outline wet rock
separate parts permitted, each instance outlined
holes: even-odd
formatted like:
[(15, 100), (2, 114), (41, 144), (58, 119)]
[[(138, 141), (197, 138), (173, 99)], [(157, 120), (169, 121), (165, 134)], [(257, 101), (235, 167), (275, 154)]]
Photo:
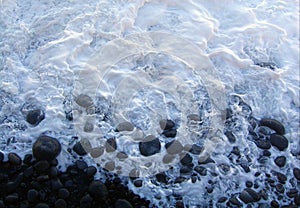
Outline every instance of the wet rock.
[(228, 139), (229, 142), (231, 143), (235, 143), (236, 142), (236, 138), (235, 137), (231, 131), (226, 131), (225, 134)]
[(270, 140), (271, 144), (279, 150), (281, 151), (285, 150), (288, 146), (288, 141), (285, 137), (278, 134), (273, 134), (271, 135), (270, 136)]
[(183, 148), (182, 144), (178, 141), (176, 140), (174, 140), (168, 143), (166, 143), (165, 147), (168, 153), (171, 154), (177, 154), (181, 152), (182, 152)]
[(87, 153), (80, 142), (77, 142), (73, 147), (73, 151), (76, 152), (79, 156), (83, 156), (87, 154)]
[(90, 208), (93, 200), (92, 199), (90, 195), (88, 194), (84, 196), (83, 196), (80, 201), (80, 208)]
[(70, 195), (69, 191), (67, 190), (69, 189), (63, 188), (62, 188), (58, 190), (58, 197), (64, 199), (68, 198)]
[(90, 152), (90, 154), (93, 158), (97, 158), (101, 156), (104, 152), (104, 148), (98, 147), (94, 148), (92, 148)]
[(121, 161), (123, 161), (128, 158), (128, 155), (126, 153), (122, 152), (118, 152), (117, 154), (117, 158)]
[(158, 181), (163, 183), (167, 183), (168, 181), (167, 175), (163, 172), (161, 173), (159, 173), (155, 175), (155, 176), (157, 180)]
[(105, 149), (106, 147), (106, 152), (113, 152), (117, 149), (117, 145), (116, 140), (115, 138), (111, 138), (106, 141)]
[(34, 126), (37, 126), (43, 119), (44, 121), (45, 115), (45, 114), (42, 110), (38, 109), (39, 110), (33, 110), (29, 111), (26, 117), (26, 121), (30, 124)]
[(16, 165), (21, 165), (22, 163), (22, 161), (20, 157), (15, 153), (9, 153), (8, 156), (8, 160), (10, 164), (14, 165), (18, 166)]
[(205, 157), (200, 157), (198, 161), (198, 164), (205, 164), (214, 163), (216, 162), (212, 159), (210, 158), (212, 157), (203, 156)]
[(201, 120), (200, 116), (196, 114), (191, 114), (187, 116), (188, 120), (195, 122), (200, 122)]
[(175, 129), (172, 129), (168, 130), (164, 130), (162, 134), (166, 137), (168, 138), (172, 138), (176, 137), (177, 134), (177, 130)]
[(172, 162), (174, 158), (174, 155), (166, 154), (165, 156), (164, 154), (163, 160), (162, 158), (163, 163), (167, 164)]
[(4, 155), (1, 151), (0, 154), (0, 164), (4, 159)]
[(240, 193), (239, 197), (243, 202), (247, 204), (249, 203), (256, 202), (260, 200), (260, 197), (258, 193), (252, 189), (251, 188), (247, 188), (245, 189)]
[(161, 146), (160, 142), (158, 138), (156, 138), (150, 141), (142, 142), (139, 143), (139, 149), (142, 155), (145, 156), (150, 156), (160, 152)]
[(291, 189), (288, 191), (287, 190), (287, 195), (289, 198), (293, 198), (297, 195), (298, 191), (297, 189), (293, 188)]
[(118, 199), (115, 204), (115, 208), (133, 208), (133, 207), (127, 200), (123, 199)]
[(42, 161), (39, 161), (33, 165), (34, 169), (39, 173), (45, 172), (50, 166), (51, 165), (47, 162), (49, 161), (44, 160), (40, 160)]
[(88, 166), (86, 162), (81, 160), (77, 160), (75, 163), (76, 166), (78, 170), (83, 170), (88, 167)]
[(58, 173), (58, 171), (56, 167), (52, 166), (51, 168), (50, 166), (49, 175), (49, 176), (53, 178), (57, 177)]
[(63, 185), (60, 180), (61, 179), (55, 178), (51, 180), (51, 188), (54, 190), (58, 190), (63, 187)]
[(54, 206), (55, 204), (55, 208), (67, 208), (67, 202), (63, 199), (60, 199), (56, 200)]
[(10, 194), (12, 195), (8, 195), (4, 198), (5, 204), (14, 204), (18, 203), (19, 199), (19, 195), (17, 194)]
[(89, 186), (88, 189), (89, 194), (96, 200), (101, 199), (106, 199), (106, 198), (108, 194), (107, 188), (106, 187), (102, 182), (98, 181), (92, 181)]
[(45, 203), (41, 203), (37, 204), (34, 208), (50, 208), (49, 205), (48, 205)]
[(229, 201), (230, 204), (240, 207), (242, 205), (237, 198), (237, 197), (234, 196), (230, 198)]
[(284, 156), (279, 156), (277, 157), (276, 157), (274, 161), (277, 166), (280, 167), (284, 167), (286, 163), (286, 157)]
[(283, 125), (278, 121), (274, 119), (265, 118), (263, 119), (259, 122), (260, 127), (261, 126), (265, 126), (275, 131), (276, 131), (276, 133), (280, 135), (284, 135), (285, 133), (285, 129)]
[(191, 149), (189, 151), (190, 153), (196, 155), (200, 155), (200, 154), (203, 150), (204, 148), (195, 144), (194, 143), (191, 147)]
[(264, 150), (263, 152), (263, 156), (270, 157), (271, 156), (271, 152), (267, 150)]
[(247, 188), (251, 188), (253, 186), (253, 182), (249, 181), (246, 181), (246, 186)]
[(279, 208), (280, 206), (278, 202), (276, 200), (272, 200), (270, 204), (272, 208)]
[(197, 166), (193, 169), (202, 176), (206, 176), (207, 174), (207, 169), (205, 167), (201, 166)]
[(5, 205), (3, 201), (1, 199), (0, 201), (0, 208), (5, 208)]
[(183, 174), (190, 174), (192, 171), (193, 170), (192, 167), (188, 166), (184, 166), (180, 168), (180, 173)]
[(217, 202), (219, 203), (223, 203), (227, 201), (227, 197), (220, 197)]
[(300, 194), (297, 194), (294, 198), (294, 203), (299, 206), (300, 206)]
[(271, 148), (271, 144), (270, 141), (266, 140), (257, 140), (259, 141), (255, 141), (255, 143), (258, 148), (266, 150)]
[(109, 161), (105, 163), (104, 168), (109, 171), (113, 171), (115, 168), (115, 162), (113, 161)]
[(32, 160), (33, 157), (32, 154), (27, 154), (24, 156), (23, 163), (26, 164), (30, 164)]
[(88, 178), (89, 176), (89, 178), (94, 176), (96, 174), (97, 170), (94, 166), (90, 166), (86, 168), (86, 173)]
[(282, 193), (284, 193), (285, 189), (283, 185), (281, 184), (276, 184), (275, 188), (277, 192)]
[(298, 168), (294, 168), (293, 171), (293, 173), (296, 179), (300, 181), (300, 169)]
[(78, 95), (75, 99), (75, 102), (80, 106), (84, 108), (88, 108), (92, 106), (93, 106), (93, 100), (90, 96), (83, 94)]
[(27, 194), (27, 198), (28, 202), (33, 203), (37, 201), (39, 196), (39, 195), (38, 191), (34, 189), (29, 189), (31, 190), (28, 190)]
[(241, 163), (240, 165), (246, 173), (249, 173), (251, 171), (249, 165), (245, 163)]
[(117, 132), (128, 131), (132, 131), (134, 130), (134, 126), (129, 122), (125, 121), (126, 122), (119, 123), (117, 127), (116, 126), (116, 130)]
[(138, 188), (143, 186), (143, 180), (135, 180), (134, 182), (134, 186), (137, 187), (138, 187)]
[(183, 165), (188, 166), (192, 164), (193, 159), (187, 152), (186, 155), (185, 153), (183, 157), (180, 161), (180, 163)]
[(47, 136), (43, 135), (36, 140), (32, 147), (33, 155), (37, 160), (47, 160), (49, 161), (54, 159), (58, 156), (61, 151), (61, 146), (57, 139)]
[(175, 127), (175, 123), (171, 120), (167, 119), (162, 119), (159, 123), (162, 130), (169, 130)]
[(279, 182), (284, 184), (287, 180), (287, 176), (286, 175), (279, 172), (275, 172), (277, 173), (275, 174)]

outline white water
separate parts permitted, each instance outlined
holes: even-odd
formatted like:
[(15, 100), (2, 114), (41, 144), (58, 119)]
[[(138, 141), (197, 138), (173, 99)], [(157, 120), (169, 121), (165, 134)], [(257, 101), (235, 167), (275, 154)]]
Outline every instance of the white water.
[[(78, 125), (66, 120), (64, 111), (73, 107), (71, 100), (80, 93), (89, 93), (93, 97), (97, 93), (113, 102), (115, 107), (110, 123), (103, 122), (100, 136), (111, 136), (114, 126), (127, 115), (135, 125), (144, 130), (146, 135), (158, 131), (155, 124), (162, 116), (168, 116), (183, 125), (182, 116), (195, 106), (190, 106), (189, 96), (195, 96), (196, 101), (201, 102), (192, 89), (205, 83), (211, 99), (220, 98), (220, 94), (225, 98), (234, 93), (240, 95), (251, 107), (255, 118), (269, 117), (277, 119), (285, 125), (287, 132), (286, 136), (290, 142), (289, 151), (286, 155), (290, 160), (290, 167), (300, 165), (299, 158), (293, 157), (290, 152), (300, 152), (299, 107), (299, 1), (288, 0), (284, 1), (233, 0), (211, 1), (194, 0), (184, 1), (180, 0), (92, 1), (24, 1), (2, 0), (0, 4), (0, 91), (0, 125), (1, 151), (6, 152), (17, 150), (22, 156), (29, 151), (35, 138), (46, 131), (60, 140), (63, 145), (63, 151), (59, 158), (62, 168), (73, 159), (66, 150), (70, 144), (72, 136), (84, 134)], [(204, 192), (205, 179), (194, 184), (185, 181), (181, 186), (164, 188), (153, 185), (146, 177), (144, 187), (138, 190), (129, 184), (134, 191), (150, 199), (157, 194), (161, 196), (162, 200), (153, 200), (153, 203), (162, 203), (166, 206), (166, 196), (173, 192), (180, 192), (185, 194), (184, 201), (191, 206), (208, 203), (210, 196), (198, 195)], [(148, 52), (168, 54), (166, 60), (160, 61), (154, 66), (163, 74), (150, 74), (158, 79), (164, 77), (163, 81), (150, 79), (148, 75), (137, 73), (131, 70), (137, 62), (141, 67), (153, 64), (153, 59), (147, 59)], [(33, 108), (31, 104), (45, 110), (46, 118), (36, 127), (29, 127), (24, 118), (26, 108)], [(223, 162), (229, 159), (225, 157), (231, 150), (229, 144), (221, 142), (220, 147), (212, 146), (210, 151), (216, 152), (216, 158)], [(239, 147), (258, 155), (256, 146), (245, 139), (246, 133), (241, 131)], [(216, 105), (212, 113), (204, 112), (206, 116), (215, 119), (225, 106), (223, 97)], [(220, 182), (218, 192), (212, 198), (215, 202), (218, 197), (226, 192), (226, 182)], [(166, 34), (170, 34), (169, 38), (154, 38), (150, 35), (140, 35), (148, 32)], [(232, 181), (242, 181), (251, 176), (240, 173)], [(193, 73), (188, 69), (195, 67), (200, 59), (204, 64)], [(141, 91), (146, 86), (157, 87), (156, 93), (150, 90)], [(134, 97), (124, 104), (122, 99), (125, 95)], [(117, 111), (124, 107), (128, 107), (128, 115)], [(156, 115), (143, 108), (146, 102)], [(174, 86), (176, 83), (184, 93), (180, 95)], [(274, 65), (273, 69), (256, 65), (265, 64)], [(131, 87), (131, 83), (140, 83), (143, 87)], [(110, 110), (109, 105), (104, 102), (102, 109)], [(161, 86), (172, 86), (164, 93)], [(205, 75), (205, 68), (210, 69), (208, 79)], [(147, 93), (146, 100), (142, 101), (143, 96), (138, 93)], [(218, 87), (216, 91), (209, 90), (213, 85)], [(132, 90), (125, 94), (124, 86)], [(193, 60), (197, 55), (199, 60)], [(133, 116), (133, 111), (138, 113)]]

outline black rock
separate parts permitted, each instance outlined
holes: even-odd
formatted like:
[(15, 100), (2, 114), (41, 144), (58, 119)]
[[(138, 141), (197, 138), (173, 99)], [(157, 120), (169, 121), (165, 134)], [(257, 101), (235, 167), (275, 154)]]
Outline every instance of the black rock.
[(117, 145), (116, 140), (115, 138), (111, 138), (107, 140), (106, 143), (105, 148), (106, 146), (106, 152), (113, 152), (117, 149)]
[(45, 160), (40, 160), (42, 161), (39, 161), (33, 165), (34, 169), (39, 173), (45, 172), (50, 166), (49, 162)]
[(270, 141), (266, 140), (257, 140), (259, 141), (255, 141), (255, 143), (258, 148), (266, 150), (271, 148), (271, 144)]
[(53, 178), (57, 177), (58, 173), (58, 171), (56, 167), (52, 166), (51, 168), (50, 166), (49, 175), (49, 176)]
[(92, 199), (90, 195), (88, 194), (84, 196), (80, 199), (80, 208), (90, 208), (93, 200)]
[(285, 189), (283, 185), (279, 183), (280, 184), (276, 184), (275, 188), (277, 192), (282, 193), (284, 193)]
[(92, 181), (89, 186), (88, 189), (89, 194), (96, 200), (101, 199), (105, 199), (107, 197), (108, 193), (106, 186), (101, 182), (99, 181)]
[(59, 199), (55, 201), (55, 208), (67, 208), (67, 202), (63, 199)]
[(134, 181), (134, 186), (137, 187), (142, 187), (143, 185), (143, 180), (138, 180), (140, 179)]
[(86, 162), (81, 160), (77, 160), (75, 163), (76, 166), (78, 170), (83, 170), (88, 167), (88, 166)]
[(269, 157), (270, 155), (271, 157), (271, 152), (267, 150), (264, 150), (263, 152), (263, 156)]
[(249, 165), (245, 163), (244, 163), (240, 164), (240, 165), (246, 173), (249, 173), (251, 171)]
[(51, 180), (51, 188), (54, 190), (58, 190), (63, 187), (63, 185), (60, 180), (61, 179), (55, 178)]
[(127, 200), (123, 199), (118, 199), (115, 204), (115, 208), (133, 208), (133, 207)]
[(30, 124), (34, 126), (36, 126), (45, 118), (45, 114), (42, 110), (38, 109), (39, 110), (33, 110), (29, 111), (26, 117), (26, 121)]
[(242, 204), (238, 201), (237, 197), (234, 196), (229, 199), (229, 203), (236, 206), (241, 207)]
[(68, 198), (70, 195), (69, 191), (67, 190), (69, 189), (63, 188), (62, 188), (58, 190), (58, 197), (64, 199)]
[(201, 166), (197, 166), (193, 169), (202, 176), (206, 176), (207, 174), (207, 169), (205, 167)]
[(203, 164), (214, 163), (216, 162), (212, 159), (210, 158), (212, 157), (200, 157), (198, 161), (198, 164)]
[(287, 196), (290, 198), (293, 198), (297, 195), (298, 191), (297, 189), (293, 188), (291, 189), (287, 192)]
[(24, 170), (24, 175), (25, 177), (29, 177), (33, 175), (34, 171), (33, 167), (31, 166), (29, 167), (28, 168)]
[(247, 188), (251, 188), (253, 186), (253, 182), (249, 181), (246, 181), (246, 186)]
[(279, 182), (284, 184), (287, 180), (287, 176), (286, 175), (279, 172), (276, 172), (276, 175)]
[(90, 166), (86, 168), (86, 173), (88, 178), (89, 176), (89, 178), (94, 176), (96, 174), (97, 170), (94, 166)]
[(30, 164), (32, 160), (33, 157), (32, 154), (27, 154), (24, 156), (23, 163), (26, 164)]
[(284, 167), (286, 163), (286, 157), (284, 156), (279, 156), (277, 157), (276, 157), (274, 161), (277, 166), (280, 167)]
[(0, 208), (6, 208), (4, 203), (1, 199), (0, 202)]
[(49, 205), (48, 205), (45, 203), (41, 203), (37, 204), (34, 208), (50, 208)]
[(293, 173), (296, 179), (300, 181), (300, 169), (298, 168), (294, 168), (293, 171)]
[(4, 198), (5, 204), (14, 204), (18, 203), (19, 199), (19, 198), (18, 194), (10, 194), (12, 195), (8, 195)]
[(189, 151), (190, 153), (196, 155), (200, 155), (200, 154), (203, 150), (204, 148), (195, 144), (194, 143), (191, 147), (191, 149)]
[(77, 142), (73, 147), (73, 151), (76, 152), (79, 156), (83, 156), (87, 154), (87, 153), (83, 147), (82, 146), (81, 142)]
[(28, 190), (27, 194), (27, 198), (28, 202), (33, 203), (37, 201), (39, 196), (39, 195), (38, 191), (34, 189), (29, 189), (31, 190)]
[(167, 183), (168, 182), (168, 178), (166, 174), (163, 172), (161, 173), (159, 173), (155, 175), (155, 176), (157, 180), (158, 181), (163, 183)]
[(297, 194), (294, 198), (294, 203), (299, 206), (300, 206), (300, 194)]
[(236, 138), (235, 137), (231, 131), (226, 131), (225, 134), (228, 139), (229, 142), (231, 143), (235, 143), (236, 142)]
[(169, 130), (175, 127), (175, 123), (171, 120), (167, 119), (164, 119), (159, 122), (159, 123), (162, 130)]
[(54, 159), (58, 156), (61, 151), (61, 145), (58, 141), (57, 139), (47, 136), (43, 135), (36, 140), (32, 147), (33, 155), (37, 160), (45, 160), (49, 161)]
[(278, 134), (274, 134), (270, 135), (270, 141), (272, 145), (278, 148), (278, 150), (282, 151), (286, 149), (288, 146), (288, 141), (285, 137)]
[(260, 196), (257, 192), (250, 188), (248, 188), (244, 189), (240, 194), (239, 197), (243, 202), (247, 204), (249, 203), (256, 202), (260, 200)]
[(185, 155), (184, 153), (184, 156), (180, 161), (181, 164), (187, 166), (191, 165), (193, 160), (193, 159), (190, 154), (186, 153)]
[(182, 152), (183, 148), (182, 144), (178, 141), (176, 140), (174, 140), (168, 143), (166, 143), (165, 147), (168, 153), (171, 154), (177, 154), (181, 152)]
[(221, 197), (218, 199), (218, 203), (222, 203), (226, 202), (227, 198), (228, 197)]
[(160, 152), (161, 146), (160, 142), (158, 138), (156, 138), (150, 141), (142, 142), (139, 143), (139, 149), (142, 155), (145, 156), (150, 156)]
[(162, 134), (166, 137), (168, 138), (172, 138), (176, 137), (177, 134), (177, 130), (175, 129), (172, 129), (168, 130), (164, 130)]
[(180, 173), (183, 174), (187, 174), (191, 173), (193, 169), (191, 168), (193, 167), (188, 166), (184, 166), (180, 168)]
[(1, 151), (0, 154), (0, 164), (4, 159), (4, 155)]
[(8, 160), (10, 164), (14, 165), (18, 166), (16, 165), (21, 165), (22, 163), (22, 161), (20, 157), (15, 153), (9, 153), (8, 156)]
[(274, 200), (272, 200), (270, 205), (271, 205), (272, 208), (279, 208), (279, 206), (280, 206), (278, 202)]
[(260, 126), (264, 126), (268, 127), (273, 130), (277, 132), (276, 133), (280, 135), (284, 135), (285, 133), (285, 129), (283, 125), (278, 121), (274, 119), (271, 119), (265, 118), (261, 120), (259, 124)]

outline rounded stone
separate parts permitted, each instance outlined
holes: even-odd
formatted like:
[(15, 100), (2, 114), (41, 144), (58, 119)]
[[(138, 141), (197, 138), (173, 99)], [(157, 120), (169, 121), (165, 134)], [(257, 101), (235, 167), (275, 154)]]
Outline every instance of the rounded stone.
[(192, 156), (187, 153), (185, 154), (184, 155), (180, 161), (181, 164), (184, 165), (188, 165), (192, 164), (193, 158), (191, 157)]
[(271, 135), (270, 136), (270, 140), (271, 144), (279, 150), (281, 151), (285, 150), (288, 146), (288, 141), (284, 136), (277, 134), (273, 134)]
[(0, 154), (0, 164), (4, 159), (4, 155), (1, 151)]
[(277, 166), (280, 167), (284, 167), (286, 163), (286, 157), (284, 156), (279, 156), (277, 157), (276, 157), (274, 161)]
[(116, 130), (117, 131), (119, 132), (124, 131), (133, 131), (134, 127), (130, 122), (124, 121), (126, 122), (122, 122), (117, 125)]
[(145, 156), (150, 156), (160, 152), (161, 148), (161, 146), (160, 142), (158, 138), (156, 138), (150, 141), (142, 142), (139, 143), (139, 149), (142, 155)]
[(75, 100), (76, 103), (80, 106), (86, 108), (93, 106), (93, 100), (90, 96), (83, 94), (81, 94), (77, 96)]
[(48, 207), (50, 206), (45, 203), (41, 203), (37, 204), (34, 208), (50, 208)]
[(298, 168), (294, 168), (293, 171), (293, 173), (296, 179), (300, 181), (300, 169)]
[(162, 130), (169, 130), (175, 127), (175, 123), (171, 120), (167, 119), (162, 119), (159, 123)]
[(80, 208), (90, 208), (92, 203), (92, 199), (90, 195), (88, 194), (84, 196), (80, 199)]
[(89, 176), (89, 178), (94, 176), (96, 174), (97, 170), (94, 166), (90, 166), (86, 168), (86, 173), (88, 178)]
[(67, 202), (63, 199), (59, 199), (55, 201), (55, 208), (67, 208)]
[(198, 145), (194, 144), (190, 147), (192, 148), (189, 150), (190, 153), (196, 155), (200, 155), (200, 154), (203, 150), (204, 148)]
[(70, 195), (69, 191), (67, 190), (69, 189), (63, 188), (62, 188), (58, 190), (58, 197), (64, 199), (68, 198)]
[(176, 137), (177, 133), (177, 130), (175, 129), (171, 129), (167, 130), (164, 130), (162, 134), (166, 137), (168, 138), (172, 138)]
[(45, 160), (40, 160), (42, 161), (39, 161), (33, 165), (34, 169), (39, 173), (46, 171), (50, 166), (49, 162)]
[(118, 199), (115, 203), (115, 208), (133, 208), (133, 207), (127, 200), (123, 199)]
[(29, 189), (31, 190), (28, 190), (27, 194), (27, 198), (28, 202), (33, 203), (37, 201), (39, 196), (39, 195), (38, 191), (34, 189)]
[(251, 188), (247, 188), (245, 189), (240, 193), (239, 197), (243, 202), (247, 204), (249, 203), (256, 202), (260, 200), (260, 197), (258, 193), (252, 189)]
[(300, 194), (298, 193), (294, 198), (294, 203), (299, 206), (300, 206)]
[(102, 147), (95, 147), (97, 148), (92, 148), (90, 152), (90, 154), (93, 158), (97, 158), (101, 156), (104, 152), (104, 148)]
[(117, 149), (117, 145), (116, 140), (115, 138), (111, 138), (107, 140), (105, 146), (106, 152), (113, 152)]
[(279, 208), (279, 206), (280, 206), (278, 202), (274, 200), (272, 200), (270, 204), (272, 208)]
[(37, 126), (43, 119), (44, 121), (45, 115), (45, 114), (42, 110), (38, 109), (39, 110), (32, 110), (27, 113), (26, 120), (28, 123), (34, 126)]
[(58, 141), (57, 139), (47, 136), (43, 135), (38, 138), (33, 145), (32, 149), (33, 153), (33, 156), (38, 160), (45, 160), (49, 161), (54, 159), (58, 156), (61, 151), (61, 145)]
[(87, 154), (87, 153), (80, 142), (77, 142), (73, 147), (73, 151), (79, 155), (79, 156), (83, 156)]
[(178, 141), (176, 140), (174, 140), (168, 143), (166, 143), (165, 147), (168, 153), (171, 154), (177, 154), (181, 152), (182, 152), (183, 148), (182, 144)]
[(87, 163), (86, 162), (81, 160), (77, 160), (75, 163), (75, 164), (77, 168), (77, 169), (82, 170), (83, 170), (88, 167)]
[(32, 160), (33, 157), (32, 154), (27, 154), (24, 156), (23, 163), (26, 164), (30, 164)]
[(134, 186), (137, 187), (142, 187), (143, 185), (143, 180), (135, 180), (134, 182)]
[(22, 159), (15, 153), (9, 153), (8, 156), (8, 160), (10, 164), (15, 165), (21, 165), (22, 163)]
[(258, 148), (266, 150), (271, 148), (271, 144), (270, 141), (264, 140), (259, 140), (255, 142), (255, 143)]
[(96, 180), (97, 181), (92, 181), (89, 186), (88, 189), (89, 194), (96, 200), (99, 199), (105, 199), (107, 197), (108, 193), (106, 186), (101, 182)]
[(284, 135), (285, 133), (285, 129), (283, 125), (278, 121), (274, 119), (265, 118), (263, 119), (259, 122), (260, 127), (261, 126), (265, 126), (275, 131), (276, 131), (276, 133), (280, 135)]

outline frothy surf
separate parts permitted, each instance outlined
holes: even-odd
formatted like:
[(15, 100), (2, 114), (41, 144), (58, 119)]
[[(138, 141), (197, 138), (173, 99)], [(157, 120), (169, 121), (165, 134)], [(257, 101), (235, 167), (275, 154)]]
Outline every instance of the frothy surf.
[[(83, 145), (89, 154), (83, 157), (89, 165), (101, 164), (96, 177), (106, 180), (102, 167), (123, 176), (124, 183), (137, 194), (151, 200), (151, 204), (160, 207), (185, 207), (241, 206), (246, 203), (271, 204), (275, 200), (282, 205), (295, 204), (296, 196), (289, 194), (294, 189), (299, 190), (299, 182), (295, 177), (295, 167), (299, 167), (300, 142), (299, 137), (299, 6), (297, 1), (184, 1), (81, 1), (42, 1), (36, 2), (2, 0), (0, 4), (0, 72), (1, 76), (0, 103), (0, 150), (5, 153), (16, 151), (21, 157), (30, 152), (32, 143), (42, 134), (57, 138), (63, 147), (58, 159), (62, 171), (79, 156), (70, 152), (77, 140), (84, 139)], [(277, 132), (267, 127), (261, 127), (259, 121), (263, 118), (273, 118), (284, 124), (288, 147), (280, 150), (272, 135)], [(140, 143), (150, 135), (159, 140), (159, 152), (147, 157), (141, 154)], [(161, 119), (171, 119), (175, 126), (166, 131), (160, 125)], [(175, 161), (166, 157), (170, 151), (176, 151)], [(165, 148), (174, 140), (179, 141), (174, 149)], [(123, 123), (123, 131), (116, 130), (119, 123)], [(29, 113), (38, 117), (33, 120), (27, 117)], [(169, 164), (162, 161), (174, 161)], [(80, 96), (86, 97), (80, 101)]]

